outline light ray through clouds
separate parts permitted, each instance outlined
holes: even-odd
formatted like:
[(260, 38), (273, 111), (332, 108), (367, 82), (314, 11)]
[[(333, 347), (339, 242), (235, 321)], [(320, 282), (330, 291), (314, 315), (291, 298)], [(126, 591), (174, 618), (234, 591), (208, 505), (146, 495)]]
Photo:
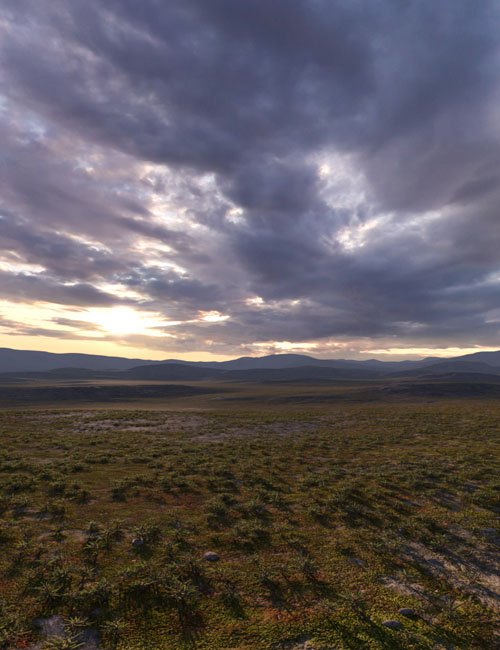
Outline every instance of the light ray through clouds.
[(499, 49), (500, 6), (492, 0), (404, 3), (382, 0), (367, 4), (341, 0), (240, 0), (186, 0), (182, 2), (70, 0), (7, 0), (0, 9), (2, 76), (0, 114), (0, 346), (61, 351), (79, 351), (161, 358), (214, 359), (288, 351), (350, 358), (450, 355), (499, 347), (500, 266), (498, 212), (500, 193)]

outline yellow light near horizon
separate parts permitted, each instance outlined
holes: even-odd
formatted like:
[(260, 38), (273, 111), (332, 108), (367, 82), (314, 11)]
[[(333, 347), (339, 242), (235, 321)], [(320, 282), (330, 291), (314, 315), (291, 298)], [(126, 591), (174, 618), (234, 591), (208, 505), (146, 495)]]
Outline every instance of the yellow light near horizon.
[(303, 342), (275, 341), (270, 342), (260, 342), (252, 343), (251, 345), (257, 348), (260, 352), (264, 351), (267, 353), (274, 353), (277, 351), (298, 351), (313, 350), (318, 347), (318, 343), (308, 342)]
[(113, 335), (143, 334), (154, 335), (152, 329), (162, 327), (168, 325), (168, 322), (162, 319), (157, 315), (153, 315), (139, 312), (130, 307), (114, 307), (110, 308), (95, 308), (87, 310), (87, 314), (84, 319), (90, 323), (96, 325), (106, 332)]
[(479, 346), (459, 348), (461, 347), (445, 347), (441, 348), (421, 347), (405, 347), (398, 348), (394, 347), (388, 348), (364, 349), (359, 350), (359, 353), (364, 355), (369, 354), (380, 356), (386, 355), (391, 356), (416, 356), (425, 357), (430, 356), (435, 357), (452, 358), (456, 356), (466, 355), (481, 352), (486, 352), (497, 351), (499, 347), (491, 347)]

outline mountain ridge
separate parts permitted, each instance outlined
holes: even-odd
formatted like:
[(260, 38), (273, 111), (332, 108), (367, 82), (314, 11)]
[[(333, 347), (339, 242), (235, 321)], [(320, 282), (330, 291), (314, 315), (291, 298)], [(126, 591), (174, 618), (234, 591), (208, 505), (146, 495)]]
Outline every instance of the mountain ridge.
[(0, 348), (0, 373), (11, 372), (20, 372), (49, 371), (61, 368), (77, 368), (102, 371), (128, 370), (137, 366), (173, 364), (218, 369), (250, 370), (255, 369), (279, 369), (306, 365), (311, 366), (338, 367), (373, 367), (401, 369), (408, 367), (419, 367), (423, 364), (429, 363), (431, 358), (421, 360), (381, 361), (376, 359), (364, 360), (330, 359), (319, 359), (306, 355), (292, 354), (288, 353), (251, 357), (246, 356), (224, 361), (190, 361), (174, 359), (158, 360), (153, 360), (78, 353), (55, 353), (43, 351), (27, 350), (18, 350), (10, 348)]
[[(429, 357), (419, 360), (385, 361), (378, 360), (318, 359), (312, 356), (287, 353), (257, 357), (241, 357), (225, 361), (190, 361), (171, 359), (161, 361), (76, 353), (53, 353), (42, 351), (18, 350), (0, 347), (0, 374), (13, 373), (51, 373), (68, 376), (95, 373), (122, 373), (134, 378), (153, 379), (179, 377), (179, 379), (191, 377), (195, 380), (218, 376), (231, 377), (231, 373), (256, 371), (255, 377), (264, 371), (285, 371), (294, 369), (293, 376), (321, 377), (320, 369), (330, 369), (324, 376), (371, 378), (379, 376), (399, 378), (462, 372), (500, 375), (500, 351), (481, 352), (447, 358)], [(281, 377), (287, 372), (278, 372)]]

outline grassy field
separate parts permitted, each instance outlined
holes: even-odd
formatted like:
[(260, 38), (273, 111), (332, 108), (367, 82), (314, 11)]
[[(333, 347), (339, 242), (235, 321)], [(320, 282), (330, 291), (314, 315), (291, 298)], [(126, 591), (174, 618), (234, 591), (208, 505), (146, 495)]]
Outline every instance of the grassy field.
[[(0, 411), (0, 648), (78, 648), (119, 648), (123, 650), (224, 649), (471, 649), (500, 647), (500, 403), (481, 400), (425, 401), (340, 399), (353, 388), (323, 388), (302, 386), (283, 391), (265, 386), (231, 396), (224, 393), (173, 397), (170, 403), (98, 405), (63, 409), (13, 409)], [(64, 637), (47, 637), (47, 619), (64, 628)]]

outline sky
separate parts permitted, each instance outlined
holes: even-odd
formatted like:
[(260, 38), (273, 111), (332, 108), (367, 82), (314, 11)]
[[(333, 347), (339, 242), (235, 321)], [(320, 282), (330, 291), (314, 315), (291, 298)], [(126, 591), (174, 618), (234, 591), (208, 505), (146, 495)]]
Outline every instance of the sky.
[(326, 358), (411, 358), (500, 348), (500, 4), (494, 0), (369, 0), (49, 0), (2, 0), (0, 11), (0, 347), (141, 357), (209, 360), (284, 352), (304, 353)]

